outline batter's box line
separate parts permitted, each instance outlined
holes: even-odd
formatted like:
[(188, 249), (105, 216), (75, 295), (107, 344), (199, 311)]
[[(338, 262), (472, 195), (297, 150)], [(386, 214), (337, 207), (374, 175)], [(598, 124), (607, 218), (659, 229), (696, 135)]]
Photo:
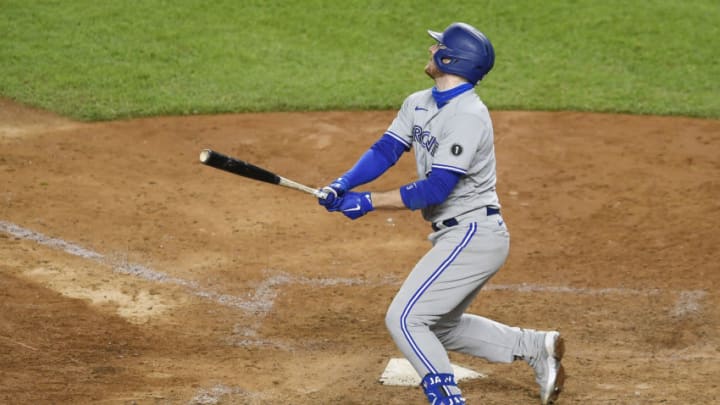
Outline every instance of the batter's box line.
[(669, 313), (675, 317), (685, 317), (698, 313), (702, 310), (702, 306), (701, 302), (707, 294), (707, 290), (664, 290), (655, 288), (649, 289), (613, 288), (582, 288), (534, 285), (522, 283), (524, 284), (496, 285), (489, 285), (484, 288), (484, 291), (505, 291), (535, 293), (543, 293), (566, 294), (597, 296), (618, 295), (631, 295), (646, 296), (657, 295), (667, 293), (676, 293), (678, 297), (674, 306)]
[(300, 284), (320, 287), (342, 285), (346, 286), (357, 285), (385, 285), (385, 282), (375, 283), (364, 280), (352, 278), (316, 278), (298, 277), (283, 273), (271, 275), (256, 287), (254, 293), (250, 299), (222, 293), (202, 288), (197, 282), (171, 276), (167, 274), (136, 263), (130, 263), (125, 260), (114, 259), (89, 249), (62, 239), (49, 237), (41, 233), (24, 228), (9, 222), (0, 220), (0, 230), (17, 238), (32, 241), (42, 245), (110, 267), (114, 272), (139, 278), (152, 282), (177, 285), (185, 288), (195, 295), (215, 302), (221, 305), (239, 309), (263, 317), (271, 310), (278, 293), (277, 287), (286, 284)]
[(637, 289), (617, 287), (603, 288), (570, 287), (564, 286), (547, 286), (522, 283), (520, 284), (499, 284), (497, 285), (491, 284), (482, 289), (485, 291), (506, 291), (536, 293), (546, 293), (569, 294), (598, 296), (607, 295), (633, 295), (648, 296), (674, 292), (681, 294), (690, 294), (702, 298), (708, 293), (704, 290), (665, 290), (656, 288), (644, 289)]
[[(197, 282), (171, 276), (142, 265), (114, 259), (73, 243), (57, 238), (53, 238), (0, 219), (0, 230), (21, 239), (27, 240), (108, 266), (115, 272), (140, 278), (148, 281), (182, 286), (195, 295), (215, 302), (222, 305), (243, 310), (263, 317), (271, 310), (278, 293), (277, 287), (287, 284), (300, 284), (313, 286), (356, 285), (384, 285), (395, 284), (394, 280), (375, 282), (352, 278), (325, 278), (313, 279), (305, 277), (298, 277), (283, 273), (271, 275), (256, 287), (253, 296), (249, 299), (205, 289), (198, 285)], [(570, 294), (599, 296), (606, 295), (636, 295), (645, 296), (662, 294), (669, 291), (658, 289), (604, 288), (582, 288), (558, 286), (524, 284), (489, 285), (484, 288), (485, 291), (509, 291), (516, 292)], [(675, 292), (680, 295), (671, 313), (675, 316), (686, 316), (701, 311), (700, 301), (708, 294), (705, 290), (680, 290)]]

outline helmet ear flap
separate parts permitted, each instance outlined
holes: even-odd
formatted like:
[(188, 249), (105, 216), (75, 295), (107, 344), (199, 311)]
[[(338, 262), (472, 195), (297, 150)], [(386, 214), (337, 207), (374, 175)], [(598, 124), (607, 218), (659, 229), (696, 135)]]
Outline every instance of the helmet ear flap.
[(443, 70), (442, 67), (451, 65), (455, 63), (457, 59), (453, 57), (447, 49), (443, 48), (438, 50), (437, 50), (434, 56), (434, 60), (436, 64), (441, 71)]

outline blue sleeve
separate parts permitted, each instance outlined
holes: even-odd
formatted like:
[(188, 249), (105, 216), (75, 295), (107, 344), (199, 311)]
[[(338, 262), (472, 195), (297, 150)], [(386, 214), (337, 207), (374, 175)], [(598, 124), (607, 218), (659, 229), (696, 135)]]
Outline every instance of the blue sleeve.
[(400, 188), (400, 192), (404, 205), (412, 210), (420, 209), (432, 205), (436, 205), (445, 201), (463, 174), (444, 169), (434, 168), (430, 174), (426, 179), (406, 185)]
[(368, 151), (364, 153), (354, 166), (342, 176), (348, 183), (350, 189), (369, 182), (377, 178), (397, 162), (403, 153), (407, 150), (405, 145), (395, 138), (385, 133)]

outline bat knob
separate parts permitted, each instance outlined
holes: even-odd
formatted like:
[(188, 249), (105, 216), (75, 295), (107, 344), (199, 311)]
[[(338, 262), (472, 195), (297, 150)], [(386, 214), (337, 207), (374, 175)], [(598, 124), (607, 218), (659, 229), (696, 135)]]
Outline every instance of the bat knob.
[(205, 149), (201, 151), (199, 158), (202, 163), (206, 163), (209, 159), (211, 155), (212, 151), (209, 149)]

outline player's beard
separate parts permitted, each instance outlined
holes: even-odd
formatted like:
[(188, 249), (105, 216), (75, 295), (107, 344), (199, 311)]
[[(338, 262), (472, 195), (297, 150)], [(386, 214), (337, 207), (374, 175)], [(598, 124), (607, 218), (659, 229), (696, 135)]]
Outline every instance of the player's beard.
[(431, 58), (426, 65), (424, 70), (427, 75), (433, 80), (439, 77), (443, 74), (438, 68), (433, 59)]

